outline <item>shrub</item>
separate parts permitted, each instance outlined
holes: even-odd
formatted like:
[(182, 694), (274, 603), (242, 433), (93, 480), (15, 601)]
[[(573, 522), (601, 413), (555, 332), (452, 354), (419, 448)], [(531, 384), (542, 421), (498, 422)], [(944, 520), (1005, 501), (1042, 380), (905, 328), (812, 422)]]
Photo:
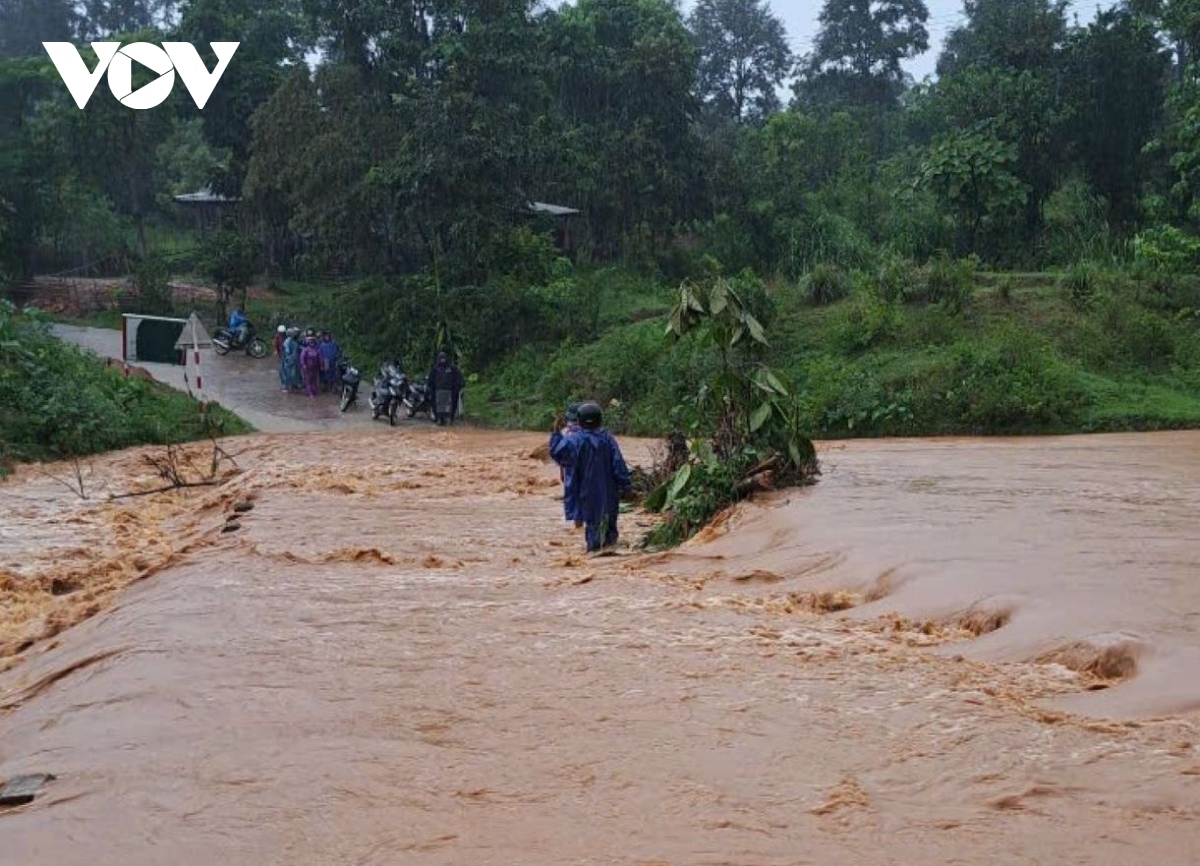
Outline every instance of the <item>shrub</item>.
[(794, 279), (807, 270), (811, 270), (825, 262), (844, 269), (866, 266), (874, 259), (875, 251), (869, 240), (851, 220), (825, 209), (821, 209), (815, 213), (793, 218), (776, 220), (775, 226), (776, 248), (784, 251), (778, 269), (786, 276)]
[(824, 409), (821, 421), (826, 431), (839, 435), (875, 435), (901, 433), (912, 418), (911, 395), (905, 390), (900, 390), (888, 384), (869, 368), (858, 368), (849, 375), (835, 396)]
[(1042, 260), (1047, 263), (1062, 265), (1090, 255), (1102, 255), (1108, 250), (1110, 238), (1103, 199), (1096, 195), (1085, 180), (1073, 179), (1067, 181), (1050, 195), (1044, 205), (1045, 230), (1043, 236)]
[(971, 297), (978, 269), (978, 261), (973, 258), (954, 260), (943, 254), (930, 261), (923, 270), (924, 280), (924, 289), (920, 299), (928, 303), (939, 304), (951, 313), (959, 313)]
[(913, 386), (918, 405), (913, 408), (922, 425), (934, 430), (940, 426), (947, 432), (986, 433), (1025, 432), (1037, 429), (1066, 429), (1078, 424), (1089, 401), (1088, 394), (1047, 344), (1025, 329), (1007, 326), (986, 341), (963, 341), (950, 348)]
[(1075, 309), (1080, 310), (1086, 309), (1092, 302), (1096, 294), (1097, 289), (1098, 277), (1096, 268), (1087, 262), (1077, 262), (1059, 281), (1059, 287), (1065, 298)]
[(858, 295), (836, 312), (839, 314), (832, 324), (834, 341), (848, 352), (858, 352), (879, 346), (893, 339), (902, 325), (902, 314), (896, 304), (885, 300), (871, 292)]
[(822, 263), (815, 266), (809, 273), (805, 279), (805, 294), (810, 303), (816, 306), (828, 305), (843, 299), (850, 293), (850, 281), (848, 276), (843, 270), (832, 264)]
[(1167, 225), (1158, 225), (1138, 233), (1133, 239), (1134, 262), (1146, 268), (1169, 273), (1194, 273), (1200, 269), (1200, 239), (1188, 234), (1173, 226)]
[(122, 312), (133, 312), (149, 315), (171, 316), (174, 312), (174, 299), (169, 280), (170, 270), (166, 260), (160, 256), (150, 256), (137, 264), (134, 273), (135, 296), (122, 300)]
[(911, 259), (897, 256), (888, 256), (882, 261), (877, 270), (874, 284), (876, 293), (887, 302), (905, 302), (920, 292), (921, 276), (920, 270)]

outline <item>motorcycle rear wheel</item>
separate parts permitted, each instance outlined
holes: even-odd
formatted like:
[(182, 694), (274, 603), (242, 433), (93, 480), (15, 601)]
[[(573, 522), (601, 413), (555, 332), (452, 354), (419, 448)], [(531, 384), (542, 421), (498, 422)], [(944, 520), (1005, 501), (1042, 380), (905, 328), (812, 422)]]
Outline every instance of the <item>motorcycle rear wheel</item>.
[(256, 359), (266, 358), (270, 351), (270, 348), (265, 341), (257, 337), (252, 339), (247, 348), (247, 352)]

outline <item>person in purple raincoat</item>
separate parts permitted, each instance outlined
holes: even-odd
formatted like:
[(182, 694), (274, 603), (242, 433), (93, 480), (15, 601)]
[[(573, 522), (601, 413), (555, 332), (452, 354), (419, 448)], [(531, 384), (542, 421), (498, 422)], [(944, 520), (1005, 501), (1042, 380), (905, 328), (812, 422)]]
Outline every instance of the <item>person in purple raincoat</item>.
[(309, 338), (300, 354), (300, 364), (305, 386), (306, 392), (310, 397), (317, 397), (321, 367), (321, 357), (314, 338)]

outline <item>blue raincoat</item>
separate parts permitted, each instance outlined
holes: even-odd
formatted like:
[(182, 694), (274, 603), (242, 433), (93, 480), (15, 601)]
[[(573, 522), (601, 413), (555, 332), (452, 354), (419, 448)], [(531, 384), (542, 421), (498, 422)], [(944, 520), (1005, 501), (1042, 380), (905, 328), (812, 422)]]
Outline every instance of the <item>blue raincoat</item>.
[(289, 389), (296, 389), (301, 386), (300, 369), (299, 365), (300, 345), (294, 337), (289, 336), (285, 341), (283, 349), (282, 365), (283, 375)]
[[(583, 519), (579, 512), (578, 495), (571, 482), (574, 471), (571, 466), (561, 465), (561, 476), (564, 494), (563, 499), (565, 520), (580, 523)], [(582, 429), (576, 421), (569, 421), (562, 432), (563, 436), (572, 436)]]
[(564, 497), (573, 497), (576, 504), (576, 518), (584, 520), (587, 549), (593, 551), (615, 544), (618, 538), (617, 526), (621, 493), (631, 488), (631, 477), (616, 440), (607, 430), (583, 428), (577, 433), (565, 437), (560, 430), (551, 434), (550, 453), (556, 463), (571, 470)]

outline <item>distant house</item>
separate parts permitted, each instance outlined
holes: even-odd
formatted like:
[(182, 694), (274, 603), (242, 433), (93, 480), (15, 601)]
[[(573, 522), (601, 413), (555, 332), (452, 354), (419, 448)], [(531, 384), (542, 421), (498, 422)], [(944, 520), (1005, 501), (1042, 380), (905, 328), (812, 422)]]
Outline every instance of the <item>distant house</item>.
[(186, 211), (191, 212), (196, 222), (196, 227), (201, 231), (211, 230), (219, 226), (224, 218), (233, 213), (241, 198), (229, 197), (215, 193), (209, 187), (195, 192), (175, 196), (173, 200)]
[(529, 212), (538, 216), (548, 218), (553, 221), (555, 241), (559, 250), (570, 255), (574, 250), (574, 229), (581, 211), (573, 208), (541, 202), (530, 202), (528, 208)]

